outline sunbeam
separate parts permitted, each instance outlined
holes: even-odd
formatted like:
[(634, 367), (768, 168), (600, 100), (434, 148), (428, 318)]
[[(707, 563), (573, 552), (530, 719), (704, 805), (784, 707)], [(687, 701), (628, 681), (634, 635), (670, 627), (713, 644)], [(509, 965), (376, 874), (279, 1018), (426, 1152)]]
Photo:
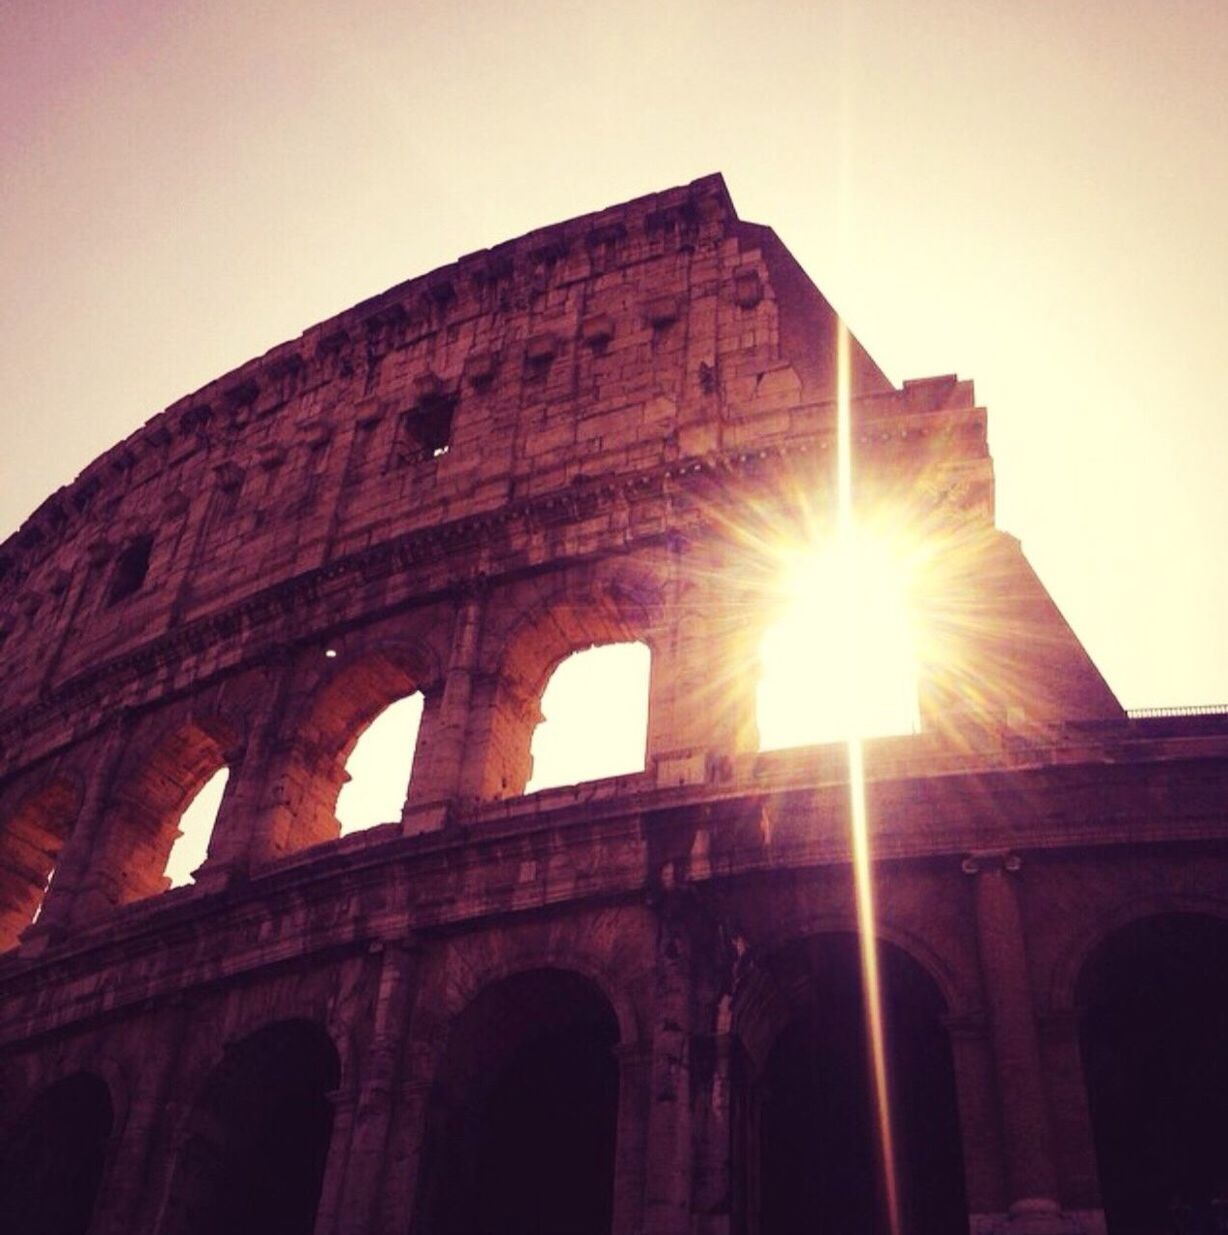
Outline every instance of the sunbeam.
[[(882, 1167), (885, 1206), (891, 1235), (900, 1235), (899, 1204), (876, 939), (876, 922), (864, 775), (863, 738), (856, 708), (850, 711), (847, 740), (851, 839), (861, 968), (879, 1150)], [(837, 559), (844, 571), (843, 606), (847, 674), (846, 697), (850, 699), (862, 679), (866, 648), (861, 626), (859, 575), (862, 569), (854, 517), (852, 478), (852, 445), (848, 331), (841, 321), (837, 336), (837, 384), (838, 514)]]

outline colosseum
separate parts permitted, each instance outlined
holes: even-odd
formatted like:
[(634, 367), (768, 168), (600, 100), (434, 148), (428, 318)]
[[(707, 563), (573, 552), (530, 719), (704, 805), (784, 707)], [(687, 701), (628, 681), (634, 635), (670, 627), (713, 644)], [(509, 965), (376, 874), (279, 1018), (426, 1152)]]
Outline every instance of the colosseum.
[[(945, 376), (893, 385), (856, 340), (837, 365), (841, 320), (770, 228), (740, 220), (718, 175), (478, 251), (342, 312), (159, 413), (44, 503), (0, 549), (0, 1221), (5, 1235), (990, 1235), (1148, 1235), (1228, 1229), (1228, 716), (1205, 709), (1128, 716), (1009, 535), (996, 528), (985, 415), (968, 382)], [(841, 387), (847, 388), (856, 517), (911, 545), (917, 730), (867, 738), (862, 749), (893, 1151), (882, 1153), (858, 937), (849, 747), (761, 743), (765, 640), (782, 613), (781, 561), (834, 532)], [(543, 692), (563, 660), (631, 642), (650, 654), (643, 764), (616, 776), (528, 792)], [(336, 805), (357, 739), (391, 704), (420, 695), (420, 729), (398, 816), (342, 836)], [(166, 869), (187, 803), (223, 767), (227, 785), (195, 879), (171, 888)], [(599, 748), (607, 719), (597, 698), (577, 736)]]

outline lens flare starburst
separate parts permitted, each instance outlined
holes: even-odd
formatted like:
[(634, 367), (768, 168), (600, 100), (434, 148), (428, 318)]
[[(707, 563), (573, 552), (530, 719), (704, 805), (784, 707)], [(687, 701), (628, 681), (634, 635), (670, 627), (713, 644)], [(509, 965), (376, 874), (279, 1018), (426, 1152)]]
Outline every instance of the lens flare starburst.
[[(869, 535), (856, 534), (849, 538), (837, 537), (818, 550), (805, 550), (785, 558), (781, 588), (784, 604), (782, 615), (768, 628), (760, 648), (761, 673), (757, 709), (762, 750), (844, 741), (851, 732), (862, 738), (919, 732), (915, 639), (905, 564)], [(857, 647), (874, 650), (872, 655), (851, 656), (847, 626), (850, 593), (857, 613)]]

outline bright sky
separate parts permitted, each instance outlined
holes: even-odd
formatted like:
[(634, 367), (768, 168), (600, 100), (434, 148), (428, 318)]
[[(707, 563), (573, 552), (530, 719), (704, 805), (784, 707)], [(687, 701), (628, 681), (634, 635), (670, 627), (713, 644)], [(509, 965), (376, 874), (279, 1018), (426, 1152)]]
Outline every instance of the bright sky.
[(1221, 544), (1228, 522), (1228, 227), (1227, 6), (1221, 0), (1016, 2), (918, 0), (781, 3), (464, 4), (271, 0), (256, 7), (215, 0), (47, 0), (0, 8), (0, 378), (6, 444), (0, 463), (0, 536), (9, 533), (48, 494), (161, 407), (309, 325), (397, 282), (534, 228), (720, 169), (743, 217), (772, 225), (894, 380), (954, 371), (973, 380), (990, 416), (1001, 525), (1016, 535), (1124, 704), (1228, 702), (1228, 557)]

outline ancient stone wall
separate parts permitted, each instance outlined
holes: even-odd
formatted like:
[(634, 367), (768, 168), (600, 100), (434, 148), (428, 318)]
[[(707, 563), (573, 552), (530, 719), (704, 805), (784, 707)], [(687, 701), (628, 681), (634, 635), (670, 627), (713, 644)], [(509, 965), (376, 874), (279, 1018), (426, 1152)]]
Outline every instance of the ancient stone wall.
[[(797, 1132), (775, 1094), (798, 1061), (795, 1027), (822, 1025), (824, 1001), (853, 1011), (847, 765), (841, 747), (759, 752), (754, 697), (779, 538), (828, 532), (834, 518), (836, 315), (771, 230), (738, 220), (720, 177), (711, 177), (479, 252), (347, 311), (170, 407), (50, 499), (0, 551), (0, 979), (0, 1213), (40, 1213), (36, 1189), (57, 1187), (54, 1163), (84, 1154), (98, 1180), (84, 1232), (235, 1230), (270, 1220), (253, 1160), (302, 1204), (286, 1229), (360, 1233), (488, 1230), (472, 1175), (499, 1168), (473, 1111), (515, 1112), (516, 1073), (538, 1077), (543, 1109), (553, 1099), (542, 1043), (602, 1117), (563, 1136), (609, 1159), (607, 1182), (556, 1188), (574, 1229), (667, 1232), (779, 1231), (772, 1146)], [(1039, 1231), (1104, 1229), (1079, 1046), (1080, 974), (1103, 941), (1136, 919), (1228, 917), (1224, 815), (1228, 738), (1217, 723), (1194, 735), (1128, 721), (1012, 539), (995, 528), (984, 410), (954, 376), (893, 385), (854, 342), (851, 385), (858, 503), (928, 548), (917, 604), (928, 656), (920, 666), (921, 734), (872, 742), (866, 753), (886, 972), (900, 1012), (900, 1070), (940, 1078), (904, 1103), (943, 1110), (939, 1157), (905, 1161), (918, 1230), (998, 1230), (1012, 1207)], [(572, 651), (634, 639), (652, 652), (644, 771), (524, 796), (545, 683)], [(340, 839), (336, 800), (356, 738), (386, 705), (421, 690), (424, 714), (401, 818)], [(191, 886), (166, 892), (165, 864), (186, 802), (222, 766), (231, 772), (205, 863)], [(87, 1148), (55, 1140), (70, 1108), (96, 1136)], [(279, 1130), (304, 1129), (299, 1157)]]

